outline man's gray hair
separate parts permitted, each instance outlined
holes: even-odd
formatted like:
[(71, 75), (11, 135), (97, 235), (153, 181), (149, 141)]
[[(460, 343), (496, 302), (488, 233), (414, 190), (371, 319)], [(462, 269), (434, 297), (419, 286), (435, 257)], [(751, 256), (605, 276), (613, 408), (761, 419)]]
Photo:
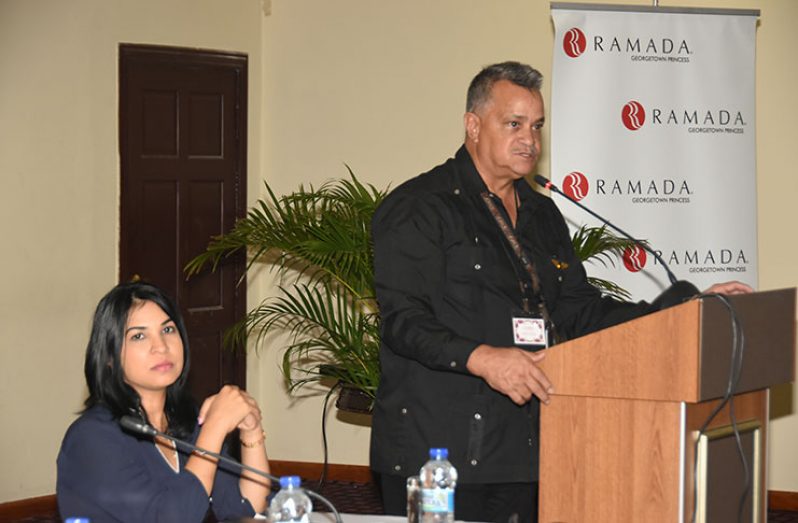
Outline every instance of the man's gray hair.
[(513, 61), (508, 61), (501, 63), (486, 66), (473, 78), (468, 89), (466, 111), (473, 112), (488, 101), (494, 83), (501, 80), (506, 80), (530, 90), (540, 91), (543, 78), (542, 74), (531, 66)]

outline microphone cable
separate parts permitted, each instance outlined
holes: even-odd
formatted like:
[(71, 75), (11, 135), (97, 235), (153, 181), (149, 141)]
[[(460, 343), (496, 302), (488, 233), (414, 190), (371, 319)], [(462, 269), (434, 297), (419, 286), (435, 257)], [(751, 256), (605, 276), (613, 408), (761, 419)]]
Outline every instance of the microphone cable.
[(723, 397), (698, 430), (694, 444), (693, 485), (693, 507), (691, 519), (691, 523), (695, 523), (698, 505), (698, 480), (697, 476), (698, 466), (698, 450), (701, 437), (711, 422), (725, 406), (729, 404), (729, 417), (739, 456), (742, 464), (744, 477), (744, 486), (738, 507), (738, 522), (742, 522), (744, 505), (751, 488), (751, 481), (749, 467), (743, 448), (734, 408), (734, 395), (737, 389), (742, 369), (745, 344), (744, 330), (734, 307), (725, 295), (714, 293), (703, 293), (698, 295), (694, 299), (710, 298), (719, 300), (727, 310), (731, 321), (732, 337), (732, 348), (729, 375), (726, 390)]
[[(270, 480), (273, 489), (275, 484), (279, 486), (279, 478), (276, 476), (232, 459), (219, 453), (214, 452), (197, 446), (189, 442), (180, 439), (158, 430), (149, 424), (134, 416), (127, 415), (120, 418), (119, 423), (122, 427), (132, 432), (152, 437), (159, 436), (174, 442), (178, 446), (191, 452), (195, 452), (202, 456), (210, 456), (220, 461), (236, 467), (253, 473)], [(339, 513), (332, 503), (325, 497), (311, 489), (303, 487), (301, 488), (308, 496), (317, 500), (329, 508), (335, 519), (336, 523), (343, 523)]]

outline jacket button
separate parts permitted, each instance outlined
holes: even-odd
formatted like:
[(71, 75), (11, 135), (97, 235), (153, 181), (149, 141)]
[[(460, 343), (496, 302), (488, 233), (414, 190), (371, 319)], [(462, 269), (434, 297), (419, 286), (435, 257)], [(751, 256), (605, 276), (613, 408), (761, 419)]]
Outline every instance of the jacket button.
[(479, 264), (475, 264), (474, 267), (475, 270), (479, 270), (481, 269), (481, 265)]
[(408, 414), (407, 413), (407, 409), (406, 408), (402, 408), (401, 410), (401, 414), (404, 415)]
[(461, 194), (460, 193), (460, 189), (459, 188), (455, 188), (454, 190), (454, 194), (457, 195)]
[(470, 463), (472, 466), (476, 466), (478, 463), (479, 462), (475, 459), (472, 459), (470, 462)]
[(394, 468), (394, 470), (399, 471), (401, 471), (401, 465), (395, 465)]
[(457, 365), (456, 361), (452, 361), (451, 360), (450, 365), (451, 368), (455, 368)]
[(475, 419), (477, 420), (481, 420), (481, 414), (479, 413), (475, 413), (474, 416)]

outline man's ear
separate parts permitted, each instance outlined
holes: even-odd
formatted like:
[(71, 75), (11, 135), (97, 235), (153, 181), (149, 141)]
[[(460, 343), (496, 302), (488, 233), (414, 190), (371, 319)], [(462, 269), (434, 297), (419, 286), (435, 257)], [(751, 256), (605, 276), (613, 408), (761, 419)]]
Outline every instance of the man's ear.
[(472, 112), (466, 112), (464, 116), (464, 126), (466, 131), (467, 139), (475, 143), (478, 143), (479, 132), (481, 124), (481, 121), (478, 115)]

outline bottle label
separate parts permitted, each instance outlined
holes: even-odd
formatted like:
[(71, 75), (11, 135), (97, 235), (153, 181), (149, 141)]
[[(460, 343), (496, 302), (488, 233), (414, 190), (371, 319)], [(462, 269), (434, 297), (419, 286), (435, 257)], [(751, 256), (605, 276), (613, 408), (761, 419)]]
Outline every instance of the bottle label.
[(423, 512), (436, 513), (454, 512), (454, 489), (450, 488), (435, 488), (431, 489), (421, 489), (421, 509)]

